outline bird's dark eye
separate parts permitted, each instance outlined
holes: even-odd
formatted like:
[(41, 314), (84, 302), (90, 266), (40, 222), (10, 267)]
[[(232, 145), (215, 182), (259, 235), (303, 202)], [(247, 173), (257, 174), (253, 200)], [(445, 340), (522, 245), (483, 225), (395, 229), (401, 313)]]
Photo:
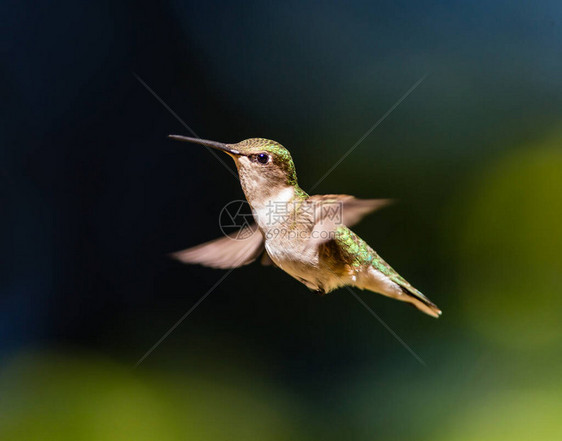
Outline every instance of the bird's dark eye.
[(269, 156), (265, 153), (261, 153), (257, 155), (257, 161), (263, 164), (266, 164), (269, 160)]

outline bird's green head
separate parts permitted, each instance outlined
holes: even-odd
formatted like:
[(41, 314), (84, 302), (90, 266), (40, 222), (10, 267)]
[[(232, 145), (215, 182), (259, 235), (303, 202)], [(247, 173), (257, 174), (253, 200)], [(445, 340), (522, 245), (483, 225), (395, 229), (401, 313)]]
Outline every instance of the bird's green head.
[(290, 153), (287, 149), (280, 144), (274, 141), (262, 138), (251, 138), (233, 145), (233, 147), (241, 153), (234, 157), (240, 174), (245, 174), (248, 178), (260, 176), (264, 177), (272, 184), (296, 185), (297, 181), (295, 166)]

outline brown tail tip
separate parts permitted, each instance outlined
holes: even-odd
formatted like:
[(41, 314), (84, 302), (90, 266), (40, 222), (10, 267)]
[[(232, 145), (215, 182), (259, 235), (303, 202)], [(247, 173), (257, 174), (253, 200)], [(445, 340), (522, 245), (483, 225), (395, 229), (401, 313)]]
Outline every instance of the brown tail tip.
[(418, 309), (427, 314), (435, 318), (439, 318), (442, 314), (442, 312), (435, 304), (431, 303), (427, 304), (421, 301), (413, 303)]

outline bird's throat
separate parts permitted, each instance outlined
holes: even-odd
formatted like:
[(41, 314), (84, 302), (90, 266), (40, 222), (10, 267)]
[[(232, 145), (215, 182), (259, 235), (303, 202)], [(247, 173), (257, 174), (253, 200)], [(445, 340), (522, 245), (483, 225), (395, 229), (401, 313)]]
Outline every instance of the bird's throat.
[(277, 188), (263, 188), (259, 191), (253, 192), (245, 190), (246, 197), (252, 209), (256, 221), (262, 230), (266, 231), (271, 228), (283, 223), (283, 216), (286, 216), (294, 210), (294, 203), (298, 201), (300, 193), (294, 186), (282, 186)]

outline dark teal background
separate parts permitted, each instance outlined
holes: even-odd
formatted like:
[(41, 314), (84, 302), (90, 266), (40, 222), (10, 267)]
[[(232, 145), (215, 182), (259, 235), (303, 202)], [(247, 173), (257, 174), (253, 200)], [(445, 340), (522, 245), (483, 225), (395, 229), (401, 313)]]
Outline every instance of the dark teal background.
[[(0, 215), (2, 255), (0, 270), (0, 439), (46, 439), (365, 440), (557, 440), (561, 438), (562, 354), (562, 7), (558, 1), (393, 2), (63, 2), (2, 2), (1, 9)], [(183, 266), (167, 258), (166, 254), (219, 236), (218, 213), (227, 202), (243, 197), (239, 184), (203, 147), (167, 141), (168, 133), (190, 134), (135, 78), (138, 74), (199, 136), (228, 143), (259, 136), (279, 141), (292, 152), (301, 185), (306, 191), (420, 78), (428, 76), (314, 191), (320, 193), (346, 193), (365, 198), (397, 198), (399, 203), (364, 220), (355, 229), (398, 271), (444, 310), (436, 321), (405, 305), (365, 291), (360, 297), (427, 363), (425, 368), (344, 289), (320, 298), (279, 270), (254, 264), (235, 271), (135, 370), (134, 364), (225, 272), (206, 268)]]

